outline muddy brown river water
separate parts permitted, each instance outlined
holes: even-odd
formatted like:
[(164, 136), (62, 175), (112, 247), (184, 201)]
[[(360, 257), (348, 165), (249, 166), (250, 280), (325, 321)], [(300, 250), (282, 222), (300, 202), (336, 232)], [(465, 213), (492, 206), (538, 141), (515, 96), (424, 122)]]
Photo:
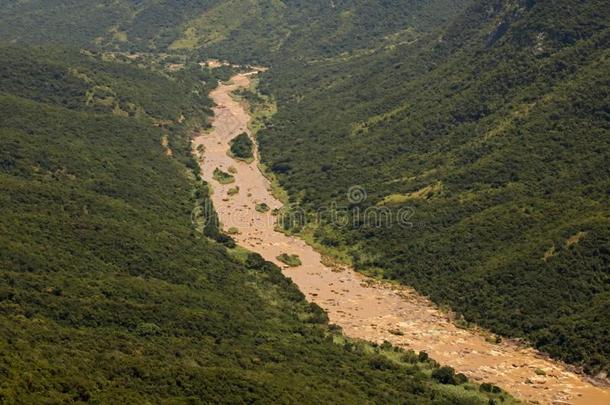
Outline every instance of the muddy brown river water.
[[(230, 96), (234, 90), (248, 87), (254, 72), (235, 75), (230, 82), (222, 84), (210, 94), (216, 104), (212, 131), (195, 136), (193, 150), (199, 160), (204, 179), (211, 184), (213, 191), (212, 198), (224, 230), (234, 227), (240, 231), (234, 238), (240, 245), (255, 252), (283, 267), (285, 275), (292, 278), (309, 300), (317, 303), (327, 311), (331, 322), (341, 326), (346, 335), (379, 343), (385, 340), (399, 346), (429, 353), (431, 357), (464, 373), (474, 380), (497, 384), (521, 400), (549, 404), (567, 404), (610, 405), (610, 389), (596, 387), (561, 363), (549, 360), (534, 350), (509, 343), (490, 344), (482, 333), (458, 328), (449, 317), (412, 289), (370, 279), (350, 269), (345, 269), (339, 272), (322, 264), (320, 254), (300, 239), (275, 231), (275, 217), (270, 212), (264, 213), (256, 211), (255, 204), (264, 202), (273, 209), (281, 207), (281, 203), (272, 196), (269, 182), (258, 168), (258, 158), (250, 164), (235, 160), (228, 156), (229, 142), (241, 132), (251, 133), (247, 128), (251, 118), (244, 106)], [(231, 168), (236, 170), (234, 183), (223, 185), (212, 179), (212, 173), (217, 167), (228, 173)], [(282, 253), (297, 254), (303, 263), (300, 267), (288, 268), (275, 258)], [(240, 192), (229, 197), (228, 190), (238, 185)], [(200, 145), (204, 147), (204, 153), (197, 152)]]

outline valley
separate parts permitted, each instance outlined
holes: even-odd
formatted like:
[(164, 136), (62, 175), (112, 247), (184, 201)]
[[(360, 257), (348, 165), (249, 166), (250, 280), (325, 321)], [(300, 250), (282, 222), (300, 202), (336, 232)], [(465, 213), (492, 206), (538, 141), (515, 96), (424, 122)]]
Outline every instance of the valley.
[(137, 0), (0, 0), (0, 403), (272, 403), (465, 405), (536, 404), (610, 405), (610, 11), (606, 1), (536, 0)]
[[(213, 188), (212, 200), (223, 228), (229, 230), (238, 244), (283, 267), (283, 272), (297, 284), (308, 300), (316, 303), (328, 312), (330, 322), (339, 325), (347, 336), (380, 343), (384, 341), (417, 351), (424, 351), (440, 363), (449, 365), (476, 381), (496, 384), (522, 400), (548, 404), (607, 404), (610, 400), (610, 391), (594, 386), (559, 362), (548, 359), (534, 350), (508, 342), (491, 343), (485, 334), (459, 328), (453, 323), (448, 315), (440, 311), (428, 300), (409, 288), (368, 278), (348, 268), (336, 269), (322, 264), (322, 256), (301, 239), (276, 231), (276, 218), (273, 211), (283, 205), (272, 195), (270, 183), (258, 168), (259, 156), (256, 152), (254, 162), (237, 161), (227, 154), (231, 140), (241, 133), (250, 131), (248, 127), (251, 117), (242, 104), (231, 95), (237, 90), (250, 87), (251, 77), (259, 72), (254, 71), (237, 75), (211, 92), (210, 97), (216, 103), (211, 131), (199, 134), (193, 141), (193, 153), (197, 156), (204, 178)], [(283, 253), (298, 256), (302, 264), (293, 268), (285, 265), (276, 258)], [(235, 181), (222, 185), (212, 175), (216, 169), (231, 173)], [(270, 209), (262, 213), (256, 206), (264, 202)]]

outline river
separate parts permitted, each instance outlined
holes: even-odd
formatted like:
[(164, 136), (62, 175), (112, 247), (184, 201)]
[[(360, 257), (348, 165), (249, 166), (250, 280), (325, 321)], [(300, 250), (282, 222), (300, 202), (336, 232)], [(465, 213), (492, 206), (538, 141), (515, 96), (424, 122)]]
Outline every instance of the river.
[[(229, 142), (241, 132), (250, 133), (248, 127), (251, 117), (242, 104), (232, 97), (231, 93), (240, 88), (247, 88), (255, 72), (237, 74), (228, 83), (222, 83), (210, 95), (216, 104), (212, 130), (198, 135), (193, 141), (193, 151), (199, 160), (203, 176), (213, 189), (212, 199), (224, 229), (237, 228), (240, 234), (232, 235), (238, 244), (259, 254), (282, 267), (285, 275), (292, 278), (309, 300), (315, 302), (327, 311), (331, 322), (341, 326), (347, 336), (381, 343), (385, 340), (402, 347), (429, 353), (431, 357), (443, 364), (449, 365), (476, 381), (496, 384), (522, 400), (550, 404), (610, 405), (610, 390), (596, 387), (561, 363), (550, 360), (530, 348), (525, 348), (510, 342), (489, 343), (480, 332), (458, 328), (445, 313), (439, 310), (428, 300), (409, 288), (370, 279), (350, 269), (336, 270), (322, 264), (320, 254), (300, 239), (275, 231), (275, 218), (270, 211), (263, 213), (256, 210), (256, 203), (265, 203), (272, 209), (283, 205), (272, 195), (269, 182), (258, 168), (258, 155), (253, 163), (237, 161), (228, 156)], [(303, 265), (289, 269), (275, 258), (282, 253), (297, 254)], [(226, 172), (234, 171), (235, 183), (221, 184), (213, 179), (213, 172), (217, 167)], [(239, 186), (238, 194), (229, 195), (229, 190)]]

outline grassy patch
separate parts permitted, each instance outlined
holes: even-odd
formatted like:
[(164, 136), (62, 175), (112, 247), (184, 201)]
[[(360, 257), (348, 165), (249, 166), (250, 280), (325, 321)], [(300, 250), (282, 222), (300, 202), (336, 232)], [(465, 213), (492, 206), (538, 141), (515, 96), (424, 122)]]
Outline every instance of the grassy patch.
[(216, 168), (213, 173), (213, 176), (214, 180), (215, 180), (221, 184), (229, 184), (234, 182), (235, 180), (234, 176), (230, 174), (225, 172), (218, 168)]
[(255, 207), (256, 211), (261, 213), (265, 213), (269, 211), (270, 211), (270, 207), (265, 203), (264, 202), (262, 203), (257, 203)]
[(405, 194), (396, 193), (386, 196), (383, 200), (378, 203), (378, 205), (389, 206), (400, 205), (405, 203), (409, 201), (418, 200), (426, 200), (441, 192), (443, 188), (442, 182), (438, 182), (433, 184), (429, 185), (411, 193)]
[(299, 257), (299, 256), (294, 254), (290, 255), (286, 253), (282, 253), (282, 254), (276, 257), (279, 261), (291, 267), (297, 267), (301, 265), (302, 265), (302, 263)]

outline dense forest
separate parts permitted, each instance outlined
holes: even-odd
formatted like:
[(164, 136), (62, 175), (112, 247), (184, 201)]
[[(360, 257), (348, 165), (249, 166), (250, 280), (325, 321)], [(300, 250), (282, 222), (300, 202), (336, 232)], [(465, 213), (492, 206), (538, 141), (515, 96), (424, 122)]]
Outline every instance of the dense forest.
[(207, 185), (202, 182), (190, 154), (189, 135), (193, 127), (206, 126), (211, 102), (205, 95), (220, 79), (227, 80), (231, 72), (226, 69), (209, 70), (196, 64), (172, 74), (169, 64), (121, 61), (107, 55), (58, 49), (4, 46), (0, 48), (0, 207), (0, 403), (85, 402), (108, 403), (239, 403), (272, 402), (488, 404), (513, 401), (507, 394), (466, 382), (464, 376), (411, 351), (347, 340), (336, 327), (328, 326), (326, 314), (317, 306), (308, 304), (296, 286), (273, 264), (241, 249), (228, 249), (207, 236), (222, 240), (212, 212), (195, 209), (199, 206), (209, 206)]
[(315, 59), (337, 55), (357, 49), (366, 50), (375, 46), (387, 46), (413, 40), (425, 33), (430, 33), (442, 23), (450, 20), (470, 0), (414, 0), (398, 1), (376, 0), (283, 0), (84, 0), (79, 1), (77, 8), (75, 0), (33, 0), (26, 2), (0, 0), (0, 36), (5, 42), (35, 44), (68, 44), (101, 50), (200, 53), (209, 54), (240, 63), (258, 62), (270, 65), (277, 55), (298, 59)]
[(332, 226), (329, 220), (305, 229), (320, 245), (351, 261), (359, 270), (405, 282), (471, 321), (508, 336), (525, 338), (547, 353), (596, 373), (610, 368), (610, 227), (608, 189), (610, 182), (610, 113), (608, 47), (610, 14), (605, 2), (504, 2), (482, 1), (476, 2), (439, 33), (412, 42), (324, 59), (306, 61), (290, 59), (277, 63), (262, 82), (262, 91), (275, 96), (279, 111), (259, 137), (263, 160), (276, 174), (296, 205), (314, 211), (333, 202), (349, 208), (346, 192), (355, 185), (365, 190), (369, 197), (357, 206), (362, 211), (370, 207), (414, 212), (409, 225), (375, 226), (357, 220), (349, 227)]
[[(596, 374), (610, 369), (610, 117), (609, 10), (605, 1), (479, 0), (388, 1), (384, 0), (206, 0), (0, 1), (0, 36), (14, 46), (1, 48), (0, 88), (3, 99), (1, 170), (3, 182), (2, 251), (2, 315), (8, 326), (2, 345), (14, 345), (30, 357), (3, 358), (2, 372), (36, 393), (46, 390), (21, 371), (36, 363), (59, 393), (90, 364), (102, 362), (98, 385), (85, 387), (88, 393), (115, 383), (118, 395), (154, 395), (147, 391), (123, 390), (122, 381), (137, 381), (168, 396), (186, 398), (194, 388), (222, 395), (239, 392), (304, 399), (330, 398), (337, 386), (344, 395), (383, 402), (392, 396), (444, 401), (446, 392), (430, 382), (430, 365), (418, 364), (423, 371), (404, 382), (406, 364), (371, 368), (370, 349), (346, 350), (329, 343), (328, 327), (302, 321), (318, 315), (274, 269), (268, 275), (241, 263), (229, 236), (219, 231), (212, 212), (202, 237), (190, 223), (194, 205), (206, 206), (207, 188), (197, 178), (180, 176), (197, 165), (188, 158), (188, 130), (206, 124), (212, 103), (204, 95), (231, 72), (226, 67), (213, 74), (194, 63), (210, 56), (241, 63), (260, 63), (270, 67), (258, 85), (261, 93), (277, 102), (277, 113), (257, 135), (262, 158), (289, 194), (291, 205), (313, 213), (336, 202), (339, 206), (410, 211), (409, 225), (373, 226), (363, 220), (337, 227), (329, 218), (287, 230), (311, 236), (323, 249), (351, 262), (358, 270), (407, 283), (464, 318), (504, 335), (523, 338), (545, 352)], [(59, 378), (45, 353), (58, 352), (71, 368)], [(200, 386), (204, 374), (218, 377), (225, 365), (238, 377)], [(366, 191), (366, 198), (355, 203), (345, 195), (354, 185)], [(296, 348), (319, 362), (307, 367), (296, 358)], [(49, 43), (77, 47), (88, 51), (48, 49)], [(94, 353), (81, 348), (90, 342), (107, 342)], [(161, 142), (166, 136), (174, 158), (165, 156)], [(342, 365), (343, 378), (321, 364)], [(183, 349), (170, 354), (170, 342), (181, 342)], [(102, 315), (126, 312), (121, 322)], [(45, 45), (40, 50), (14, 47), (26, 44)], [(174, 73), (166, 68), (172, 62), (185, 66)], [(269, 357), (256, 355), (264, 343)], [(121, 336), (121, 351), (111, 336)], [(269, 369), (285, 379), (271, 379)], [(231, 296), (248, 296), (234, 304)], [(317, 376), (306, 384), (302, 375)], [(195, 339), (208, 343), (195, 349)], [(73, 360), (80, 353), (89, 362)], [(128, 356), (133, 368), (122, 366)]]

